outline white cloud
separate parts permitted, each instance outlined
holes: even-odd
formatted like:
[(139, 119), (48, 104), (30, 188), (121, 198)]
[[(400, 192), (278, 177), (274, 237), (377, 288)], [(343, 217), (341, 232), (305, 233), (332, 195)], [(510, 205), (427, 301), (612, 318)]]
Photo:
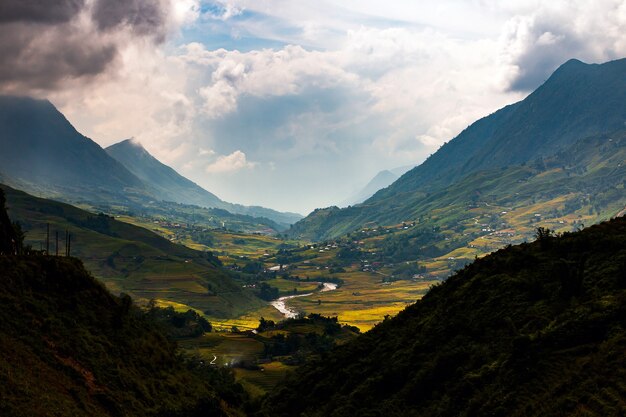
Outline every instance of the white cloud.
[[(199, 0), (159, 0), (164, 9), (169, 11), (159, 33), (166, 37), (165, 43), (130, 35), (126, 26), (102, 39), (116, 45), (115, 70), (98, 77), (86, 89), (84, 83), (66, 83), (48, 95), (81, 131), (104, 145), (133, 135), (156, 156), (227, 199), (303, 211), (338, 200), (355, 185), (366, 182), (380, 169), (418, 163), (476, 119), (521, 98), (540, 83), (560, 64), (573, 56), (588, 62), (600, 62), (626, 55), (626, 1), (507, 1), (483, 0), (476, 2), (398, 0), (388, 4), (373, 0), (290, 2), (271, 0), (223, 0), (199, 4)], [(307, 190), (303, 190), (294, 172), (308, 177)], [(280, 198), (284, 192), (292, 193), (290, 198)], [(91, 22), (79, 23), (90, 30)]]
[(200, 148), (198, 154), (201, 156), (211, 156), (215, 154), (215, 151), (208, 149)]
[(246, 155), (242, 151), (238, 150), (228, 155), (218, 157), (216, 161), (206, 167), (205, 172), (212, 174), (216, 174), (233, 173), (245, 169), (251, 169), (255, 167), (256, 163), (247, 161)]
[(267, 49), (243, 53), (237, 50), (229, 51), (222, 49), (211, 51), (205, 49), (201, 44), (192, 43), (185, 46), (185, 53), (179, 56), (180, 61), (199, 67), (210, 76), (210, 82), (199, 89), (199, 95), (204, 100), (203, 109), (210, 118), (216, 118), (236, 110), (239, 96), (246, 95), (261, 97), (295, 95), (308, 88), (325, 89), (357, 81), (358, 77), (342, 68), (337, 62), (338, 58), (336, 52), (309, 51), (297, 45), (289, 45), (277, 50)]
[(510, 87), (514, 90), (528, 91), (537, 87), (561, 64), (571, 58), (577, 58), (587, 62), (602, 62), (626, 56), (626, 39), (623, 35), (626, 25), (626, 3), (622, 0), (607, 0), (592, 2), (582, 0), (570, 1), (561, 0), (548, 3), (539, 3), (532, 9), (523, 14), (518, 14), (510, 17), (503, 28), (500, 37), (503, 62), (511, 67)]

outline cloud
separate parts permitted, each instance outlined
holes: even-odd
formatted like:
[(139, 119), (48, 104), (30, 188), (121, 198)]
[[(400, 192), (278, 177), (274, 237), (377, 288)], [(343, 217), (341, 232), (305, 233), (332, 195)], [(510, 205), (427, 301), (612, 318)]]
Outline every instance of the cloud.
[(181, 10), (181, 3), (189, 9), (195, 8), (195, 2), (171, 0), (95, 0), (91, 1), (75, 0), (60, 0), (52, 6), (42, 1), (5, 0), (0, 3), (0, 51), (3, 61), (0, 71), (0, 92), (11, 93), (43, 95), (47, 92), (60, 90), (69, 86), (114, 77), (122, 64), (124, 50), (130, 45), (143, 43), (153, 45), (162, 43), (166, 37), (188, 14)]
[(514, 16), (506, 24), (501, 37), (503, 53), (506, 62), (512, 66), (512, 75), (508, 88), (513, 91), (531, 91), (543, 83), (558, 66), (572, 58), (577, 58), (587, 62), (601, 62), (622, 57), (626, 54), (626, 40), (623, 35), (626, 25), (626, 3), (620, 0), (606, 0), (597, 2), (577, 1), (558, 1), (540, 5), (529, 14)]
[(13, 23), (17, 22), (30, 23), (45, 23), (45, 24), (66, 22), (78, 14), (85, 4), (85, 0), (64, 0), (56, 1), (52, 8), (46, 1), (3, 0), (0, 4), (0, 23)]
[(233, 173), (241, 170), (254, 168), (256, 164), (252, 162), (247, 161), (245, 153), (239, 150), (225, 156), (219, 156), (215, 162), (206, 167), (205, 172), (212, 174), (216, 174)]
[(243, 13), (243, 8), (236, 6), (225, 1), (222, 1), (209, 5), (209, 10), (203, 14), (206, 17), (217, 20), (226, 21), (230, 19)]
[(201, 44), (192, 43), (185, 46), (185, 53), (179, 56), (182, 61), (200, 67), (203, 72), (210, 75), (210, 79), (206, 86), (199, 89), (199, 95), (204, 101), (203, 107), (205, 114), (212, 118), (218, 118), (237, 109), (239, 98), (244, 95), (260, 97), (295, 95), (311, 87), (322, 89), (348, 84), (357, 80), (355, 75), (345, 70), (336, 63), (336, 54), (308, 50), (296, 45), (288, 45), (278, 50), (268, 49), (243, 53), (237, 50), (231, 51), (220, 49), (213, 51), (206, 50)]
[(146, 0), (97, 0), (92, 10), (91, 16), (99, 31), (109, 31), (117, 29), (121, 27), (128, 27), (133, 32), (139, 35), (155, 36), (158, 40), (162, 41), (165, 34), (165, 14), (167, 10), (160, 1)]
[[(419, 162), (475, 120), (521, 98), (544, 81), (556, 67), (572, 57), (588, 62), (601, 62), (626, 55), (626, 1), (555, 0), (475, 1), (395, 0), (392, 5), (376, 0), (321, 0), (314, 2), (286, 2), (282, 0), (109, 0), (58, 0), (55, 8), (40, 6), (37, 1), (0, 0), (0, 91), (49, 97), (78, 129), (104, 146), (133, 135), (155, 156), (227, 200), (274, 206), (300, 211), (342, 200), (352, 187), (368, 181), (377, 171)], [(308, 178), (306, 190), (302, 189), (301, 176)]]
[(31, 24), (14, 23), (0, 25), (0, 54), (3, 58), (3, 62), (0, 68), (0, 89), (9, 92), (25, 94), (33, 91), (54, 89), (68, 79), (72, 80), (84, 78), (92, 78), (104, 72), (117, 57), (117, 49), (115, 45), (107, 42), (94, 41), (86, 44), (84, 35), (64, 26), (56, 27), (41, 27), (36, 33), (23, 31), (23, 27)]

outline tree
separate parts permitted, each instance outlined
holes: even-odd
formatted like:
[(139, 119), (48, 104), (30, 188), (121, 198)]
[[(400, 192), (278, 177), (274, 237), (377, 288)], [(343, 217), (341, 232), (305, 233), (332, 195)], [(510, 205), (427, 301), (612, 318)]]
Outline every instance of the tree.
[(18, 223), (12, 223), (9, 218), (6, 209), (6, 200), (4, 192), (0, 188), (0, 254), (10, 255), (11, 254), (16, 254), (21, 252), (24, 238), (24, 234), (21, 229)]

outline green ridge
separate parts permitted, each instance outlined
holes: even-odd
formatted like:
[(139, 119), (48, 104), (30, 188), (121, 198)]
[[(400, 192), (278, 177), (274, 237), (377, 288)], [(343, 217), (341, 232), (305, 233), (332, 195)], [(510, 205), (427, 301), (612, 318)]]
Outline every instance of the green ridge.
[[(242, 416), (240, 409), (245, 399), (241, 386), (234, 384), (233, 374), (178, 355), (176, 344), (167, 339), (162, 328), (136, 307), (129, 296), (114, 297), (85, 270), (77, 258), (46, 256), (15, 243), (20, 228), (9, 222), (4, 206), (4, 195), (0, 189), (0, 358), (0, 376), (0, 416), (171, 416)], [(26, 254), (11, 255), (15, 251)]]
[(547, 229), (539, 229), (537, 241), (506, 248), (476, 261), (433, 289), (420, 301), (318, 361), (303, 368), (272, 394), (265, 402), (265, 415), (270, 416), (488, 416), (603, 416), (624, 414), (626, 397), (626, 324), (626, 218), (619, 218), (578, 232), (555, 237)]
[(91, 271), (113, 291), (127, 293), (140, 301), (146, 302), (152, 298), (186, 305), (212, 316), (227, 317), (260, 307), (263, 303), (250, 292), (242, 289), (220, 265), (218, 260), (208, 252), (199, 252), (169, 241), (146, 229), (118, 221), (109, 216), (91, 213), (63, 203), (34, 197), (2, 185), (6, 193), (10, 216), (21, 223), (27, 237), (27, 242), (36, 249), (45, 248), (46, 224), (51, 224), (50, 253), (55, 254), (55, 232), (60, 232), (60, 253), (65, 254), (65, 230), (71, 234), (71, 254), (81, 259)]

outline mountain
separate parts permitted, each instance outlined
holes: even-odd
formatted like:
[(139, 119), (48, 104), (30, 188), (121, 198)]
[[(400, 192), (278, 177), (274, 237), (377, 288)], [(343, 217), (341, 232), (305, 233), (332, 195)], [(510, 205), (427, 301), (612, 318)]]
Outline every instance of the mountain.
[(445, 145), (422, 164), (407, 173), (395, 184), (372, 199), (376, 201), (398, 193), (423, 189), (433, 189), (449, 184), (474, 172), (524, 163), (543, 156), (551, 155), (582, 138), (623, 129), (626, 118), (626, 58), (601, 64), (586, 64), (573, 59), (560, 66), (546, 82), (522, 101), (506, 107), (474, 123)]
[(141, 144), (131, 139), (127, 139), (105, 149), (108, 154), (119, 162), (140, 179), (151, 190), (152, 194), (161, 200), (194, 205), (210, 208), (220, 208), (235, 214), (247, 215), (255, 217), (264, 217), (286, 227), (302, 218), (300, 214), (278, 212), (271, 209), (255, 206), (246, 206), (225, 202), (193, 182), (177, 173), (174, 169), (165, 165), (152, 156)]
[[(390, 186), (381, 190), (361, 205), (340, 210), (333, 208), (316, 211), (295, 225), (290, 232), (293, 236), (324, 239), (354, 230), (370, 222), (389, 224), (415, 220), (415, 213), (426, 197), (431, 200), (433, 195), (450, 195), (443, 191), (472, 177), (530, 163), (551, 156), (575, 146), (577, 140), (604, 135), (608, 141), (611, 133), (623, 130), (626, 115), (626, 58), (602, 64), (588, 65), (576, 60), (569, 61), (556, 70), (544, 84), (522, 101), (508, 106), (474, 123), (445, 145), (423, 163), (406, 173)], [(500, 178), (502, 188), (507, 188), (506, 178)], [(445, 205), (435, 205), (430, 208), (444, 209)], [(585, 170), (586, 166), (577, 166), (577, 170)]]
[(362, 203), (376, 193), (377, 191), (390, 185), (400, 177), (388, 170), (383, 170), (378, 173), (361, 189), (343, 203), (340, 205), (343, 207)]
[(545, 229), (537, 230), (537, 241), (509, 247), (477, 260), (431, 290), (421, 299), (393, 318), (385, 320), (370, 331), (325, 355), (322, 359), (301, 368), (265, 400), (265, 416), (323, 416), (328, 417), (359, 416), (603, 416), (620, 414), (626, 397), (626, 363), (624, 318), (626, 314), (626, 218), (618, 218), (580, 231), (557, 236)]
[(410, 170), (414, 166), (410, 165), (408, 166), (404, 166), (378, 172), (365, 186), (343, 202), (339, 206), (344, 207), (362, 203), (363, 202), (372, 196), (378, 191), (390, 185), (406, 172)]
[(190, 307), (214, 317), (226, 317), (239, 314), (262, 306), (263, 302), (248, 291), (242, 288), (211, 254), (194, 250), (182, 245), (175, 244), (147, 229), (118, 221), (107, 215), (90, 213), (67, 204), (36, 197), (0, 184), (6, 195), (7, 205), (11, 218), (21, 224), (26, 236), (26, 243), (38, 250), (46, 248), (47, 224), (50, 228), (50, 253), (56, 253), (56, 233), (59, 233), (59, 253), (65, 253), (65, 231), (71, 234), (70, 248), (72, 255), (82, 260), (91, 272), (115, 293), (123, 292), (146, 304), (151, 298), (165, 303), (172, 302)]
[(130, 298), (113, 296), (85, 270), (78, 260), (70, 258), (35, 256), (0, 256), (0, 268), (3, 278), (0, 283), (0, 369), (4, 376), (0, 389), (0, 415), (14, 417), (87, 415), (92, 416), (190, 416), (197, 415), (242, 416), (240, 409), (245, 398), (240, 387), (227, 372), (182, 358), (174, 343), (167, 339), (162, 329), (133, 305)]
[[(20, 233), (6, 214), (4, 193), (0, 190), (0, 311), (0, 371), (4, 377), (0, 389), (0, 414), (4, 416), (60, 416), (79, 415), (102, 416), (165, 416), (200, 415), (241, 416), (240, 408), (244, 399), (241, 387), (235, 384), (231, 375), (191, 359), (183, 358), (158, 324), (135, 306), (128, 295), (117, 297), (111, 294), (85, 270), (81, 262), (75, 258), (43, 255), (23, 247), (15, 238)], [(10, 246), (14, 247), (10, 252), (3, 249)]]
[(181, 175), (171, 168), (161, 163), (151, 155), (138, 142), (128, 139), (105, 148), (106, 152), (151, 188), (153, 194), (158, 198), (165, 201), (170, 201), (207, 207), (220, 207), (221, 200), (217, 197)]
[(400, 177), (410, 170), (416, 166), (412, 165), (407, 165), (405, 166), (397, 167), (389, 170), (391, 173), (398, 177)]
[(194, 205), (209, 208), (215, 208), (222, 209), (234, 214), (268, 219), (277, 224), (282, 228), (286, 228), (303, 217), (297, 213), (281, 212), (258, 206), (247, 206), (225, 202), (193, 182), (177, 173), (174, 169), (165, 165), (152, 156), (141, 144), (131, 139), (127, 139), (105, 149), (107, 153), (118, 161), (145, 183), (151, 193), (161, 200)]
[[(227, 203), (178, 174), (152, 157), (142, 147), (132, 146), (130, 141), (109, 148), (109, 153), (90, 139), (80, 134), (50, 102), (26, 97), (0, 96), (0, 178), (3, 183), (39, 195), (79, 203), (116, 206), (121, 205), (139, 210), (155, 203), (169, 201), (223, 209), (235, 214), (269, 219), (267, 226), (280, 231), (303, 217), (293, 213), (282, 213), (262, 207), (249, 207)], [(250, 223), (249, 219), (239, 218), (242, 223)], [(221, 217), (214, 213), (207, 217)], [(250, 225), (249, 229), (255, 229), (256, 225)]]
[(133, 197), (146, 195), (146, 191), (142, 182), (117, 161), (109, 156), (99, 145), (79, 133), (49, 101), (22, 97), (0, 96), (0, 170), (13, 185), (49, 196), (65, 196), (82, 201), (89, 200), (95, 201), (128, 200), (128, 196)]

